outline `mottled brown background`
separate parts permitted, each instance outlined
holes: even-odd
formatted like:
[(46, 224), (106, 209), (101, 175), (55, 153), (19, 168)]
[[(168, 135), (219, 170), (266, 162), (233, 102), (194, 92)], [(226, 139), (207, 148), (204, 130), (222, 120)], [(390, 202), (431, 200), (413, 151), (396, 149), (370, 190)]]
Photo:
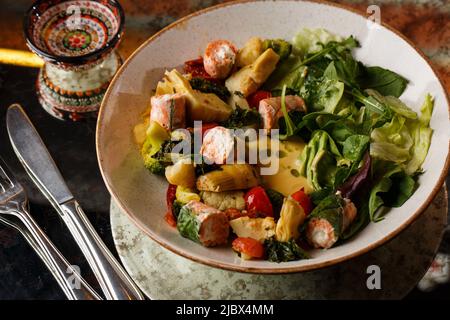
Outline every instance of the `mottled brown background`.
[[(347, 5), (368, 16), (366, 10), (370, 4), (380, 5), (382, 21), (394, 27), (406, 36), (431, 59), (444, 82), (448, 93), (450, 90), (450, 0), (333, 0), (329, 2)], [(226, 1), (208, 0), (124, 0), (120, 1), (126, 12), (126, 34), (120, 48), (122, 54), (125, 58), (146, 39), (158, 30), (181, 17), (200, 9)], [(27, 49), (21, 32), (23, 10), (32, 2), (27, 0), (2, 0), (2, 7), (7, 6), (9, 10), (0, 9), (0, 47)]]

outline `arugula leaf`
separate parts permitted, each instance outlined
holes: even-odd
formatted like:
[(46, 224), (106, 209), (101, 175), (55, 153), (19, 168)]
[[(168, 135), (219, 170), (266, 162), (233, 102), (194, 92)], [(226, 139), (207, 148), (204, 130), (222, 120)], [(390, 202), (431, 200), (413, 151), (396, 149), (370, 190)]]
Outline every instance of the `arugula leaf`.
[(374, 89), (381, 93), (382, 95), (387, 96), (393, 96), (398, 98), (404, 91), (408, 83), (408, 80), (394, 72), (377, 66), (371, 67), (365, 67), (364, 77), (362, 78), (361, 85), (362, 89)]
[(285, 85), (284, 85), (282, 90), (281, 99), (281, 109), (283, 114), (285, 125), (285, 131), (287, 131), (283, 134), (280, 134), (279, 138), (280, 140), (284, 140), (293, 135), (294, 135), (295, 131), (295, 126), (287, 111), (285, 99), (287, 86)]

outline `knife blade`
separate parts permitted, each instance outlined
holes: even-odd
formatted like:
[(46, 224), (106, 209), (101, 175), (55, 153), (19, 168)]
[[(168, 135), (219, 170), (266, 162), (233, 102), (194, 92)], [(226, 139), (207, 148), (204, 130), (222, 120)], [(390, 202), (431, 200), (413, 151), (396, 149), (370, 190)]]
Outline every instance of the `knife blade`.
[(38, 133), (28, 117), (20, 107), (12, 107), (8, 110), (7, 117), (7, 127), (9, 136), (14, 150), (16, 154), (28, 173), (30, 174), (40, 190), (55, 203), (61, 204), (73, 199), (74, 197), (67, 186), (60, 172)]
[(127, 274), (116, 260), (98, 235), (80, 206), (67, 186), (61, 174), (44, 143), (28, 117), (20, 105), (15, 104), (10, 106), (7, 112), (7, 129), (14, 151), (33, 181), (58, 212), (85, 256), (107, 299), (136, 299), (140, 300), (144, 299), (143, 295)]

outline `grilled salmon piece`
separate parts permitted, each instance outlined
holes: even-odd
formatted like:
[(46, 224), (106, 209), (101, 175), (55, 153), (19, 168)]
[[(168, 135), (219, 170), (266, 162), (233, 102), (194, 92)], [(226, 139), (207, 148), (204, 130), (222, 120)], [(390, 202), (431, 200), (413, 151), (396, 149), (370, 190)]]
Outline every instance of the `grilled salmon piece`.
[(151, 97), (151, 105), (150, 120), (155, 121), (161, 125), (161, 126), (170, 131), (180, 128), (185, 128), (186, 108), (186, 100), (183, 94), (178, 93), (176, 94), (167, 94), (156, 96)]
[[(283, 115), (281, 108), (281, 97), (272, 97), (260, 101), (258, 110), (260, 114), (263, 121), (264, 129), (272, 129), (278, 127), (278, 121)], [(306, 107), (304, 101), (300, 96), (289, 95), (285, 97), (286, 108), (288, 112), (293, 111), (297, 111), (306, 112)]]
[(212, 77), (218, 79), (225, 79), (229, 75), (232, 70), (236, 60), (236, 56), (238, 51), (236, 47), (230, 42), (226, 40), (217, 40), (209, 43), (207, 46), (203, 57), (204, 67), (207, 73)]

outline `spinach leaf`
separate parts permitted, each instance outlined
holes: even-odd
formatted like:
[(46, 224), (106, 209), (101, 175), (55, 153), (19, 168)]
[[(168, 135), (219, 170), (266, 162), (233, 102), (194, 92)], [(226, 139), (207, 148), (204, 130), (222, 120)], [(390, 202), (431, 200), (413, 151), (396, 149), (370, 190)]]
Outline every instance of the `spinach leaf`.
[(236, 107), (231, 114), (227, 120), (222, 123), (223, 127), (235, 129), (240, 128), (252, 126), (259, 126), (261, 120), (260, 115), (256, 110), (252, 109), (247, 109), (241, 108), (236, 105)]
[(284, 198), (283, 194), (275, 190), (271, 189), (265, 189), (265, 191), (272, 205), (275, 216), (279, 216), (279, 214), (281, 210), (283, 204)]
[(365, 135), (352, 135), (345, 140), (343, 144), (343, 156), (348, 159), (354, 162), (359, 162), (367, 149), (370, 141), (369, 137)]
[(177, 222), (177, 228), (179, 232), (182, 236), (191, 240), (195, 242), (200, 242), (199, 238), (199, 234), (201, 223), (195, 214), (191, 212), (191, 211), (187, 206), (183, 206), (180, 211), (178, 215)]
[(371, 190), (369, 198), (369, 213), (371, 221), (377, 222), (383, 220), (383, 215), (382, 210), (379, 210), (381, 206), (400, 207), (411, 196), (414, 191), (416, 183), (413, 178), (405, 173), (401, 166), (391, 162), (381, 161), (379, 160), (374, 163), (373, 172), (373, 177), (380, 177), (376, 181)]
[(386, 96), (390, 96), (399, 97), (404, 91), (408, 83), (408, 80), (394, 72), (377, 66), (371, 67), (365, 67), (364, 74), (361, 81), (361, 87), (364, 89), (374, 89), (381, 93), (382, 95)]
[(344, 92), (344, 83), (340, 81), (336, 80), (331, 80), (327, 78), (321, 78), (315, 81), (311, 81), (306, 85), (304, 95), (307, 104), (309, 108), (313, 111), (322, 111), (330, 113), (334, 113), (335, 109), (342, 97)]
[(317, 206), (322, 200), (331, 195), (335, 192), (334, 191), (332, 188), (325, 187), (325, 188), (311, 192), (309, 195), (312, 202)]
[(349, 166), (351, 162), (343, 157), (332, 137), (326, 132), (322, 130), (315, 130), (311, 139), (302, 151), (300, 158), (300, 163), (299, 172), (302, 176), (306, 177), (309, 183), (315, 190), (319, 190), (323, 188), (333, 188), (336, 171), (342, 166)]
[(413, 194), (416, 187), (416, 182), (414, 178), (407, 175), (403, 170), (402, 172), (395, 174), (391, 176), (392, 186), (387, 193), (382, 195), (383, 200), (385, 206), (392, 207), (399, 207), (403, 205), (411, 196)]
[(360, 201), (361, 205), (356, 207), (358, 207), (357, 214), (357, 216), (351, 225), (341, 234), (340, 239), (340, 240), (344, 241), (349, 239), (355, 235), (361, 230), (367, 226), (370, 222), (370, 219), (367, 199), (362, 200), (364, 201)]
[(175, 218), (178, 219), (178, 218), (180, 211), (184, 204), (180, 201), (176, 200), (174, 200), (172, 208), (172, 212)]
[(299, 260), (304, 259), (308, 259), (309, 255), (296, 243), (294, 238), (287, 242), (281, 242), (277, 240), (273, 237), (265, 240), (264, 244), (267, 257), (268, 260), (274, 262), (283, 262)]
[(208, 80), (203, 78), (194, 77), (189, 81), (191, 85), (191, 86), (194, 90), (198, 90), (205, 93), (212, 93), (217, 95), (221, 100), (226, 101), (231, 95), (229, 91), (226, 87), (222, 85)]

